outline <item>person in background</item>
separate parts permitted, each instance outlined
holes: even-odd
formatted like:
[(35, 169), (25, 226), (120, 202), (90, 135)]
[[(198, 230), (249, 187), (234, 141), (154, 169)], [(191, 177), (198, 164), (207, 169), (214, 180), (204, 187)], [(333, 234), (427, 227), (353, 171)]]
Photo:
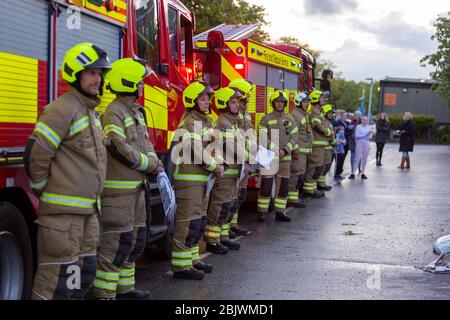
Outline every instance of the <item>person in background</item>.
[(386, 142), (389, 135), (390, 127), (389, 119), (388, 118), (385, 112), (381, 113), (376, 121), (376, 133), (375, 140), (377, 149), (376, 152), (376, 165), (378, 166), (382, 166), (381, 162), (384, 146)]
[(343, 171), (343, 166), (345, 158), (345, 144), (346, 146), (345, 130), (343, 126), (339, 126), (337, 129), (336, 138), (336, 144), (334, 150), (334, 152), (336, 156), (336, 167), (334, 179), (338, 181), (342, 180), (343, 178), (341, 175)]
[(370, 148), (370, 140), (372, 137), (372, 131), (368, 124), (368, 118), (364, 116), (361, 120), (361, 124), (357, 125), (355, 131), (355, 138), (356, 142), (354, 163), (352, 173), (348, 179), (355, 179), (355, 174), (356, 168), (360, 162), (362, 168), (361, 173), (361, 179), (367, 179), (367, 176), (365, 174), (365, 169)]
[[(355, 111), (353, 118), (349, 124), (348, 127), (348, 131), (347, 142), (349, 146), (349, 151), (351, 152), (351, 156), (350, 160), (351, 164), (351, 172), (353, 173), (355, 172), (354, 168), (355, 150), (356, 146), (355, 133), (356, 126), (360, 124), (361, 122), (361, 114), (359, 111)], [(360, 166), (358, 163), (358, 167), (360, 170)]]
[(414, 135), (416, 127), (413, 121), (412, 122), (413, 116), (410, 112), (405, 112), (403, 117), (403, 121), (401, 123), (399, 127), (400, 131), (400, 144), (399, 151), (402, 152), (402, 157), (400, 166), (397, 168), (404, 169), (410, 169), (410, 161), (409, 152), (413, 152), (414, 142)]

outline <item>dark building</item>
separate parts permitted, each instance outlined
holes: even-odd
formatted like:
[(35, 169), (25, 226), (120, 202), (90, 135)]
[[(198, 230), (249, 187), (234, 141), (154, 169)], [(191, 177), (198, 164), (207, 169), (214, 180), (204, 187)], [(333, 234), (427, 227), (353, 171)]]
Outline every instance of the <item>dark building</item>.
[(449, 103), (437, 93), (430, 89), (434, 81), (427, 79), (419, 79), (397, 78), (386, 77), (386, 79), (380, 81), (379, 112), (385, 112), (388, 114), (402, 114), (407, 111), (413, 114), (422, 114), (435, 116), (436, 124), (450, 124), (450, 110)]

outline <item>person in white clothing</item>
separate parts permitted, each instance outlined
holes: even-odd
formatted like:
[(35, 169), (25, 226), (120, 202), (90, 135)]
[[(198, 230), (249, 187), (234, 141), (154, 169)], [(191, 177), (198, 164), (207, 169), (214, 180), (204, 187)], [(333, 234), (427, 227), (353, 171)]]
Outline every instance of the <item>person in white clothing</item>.
[(356, 143), (354, 164), (352, 173), (349, 177), (349, 179), (355, 179), (355, 172), (358, 165), (357, 165), (361, 160), (361, 179), (368, 179), (365, 173), (365, 169), (370, 149), (370, 141), (372, 137), (372, 131), (368, 124), (368, 117), (363, 117), (360, 124), (356, 127), (355, 132), (355, 137)]

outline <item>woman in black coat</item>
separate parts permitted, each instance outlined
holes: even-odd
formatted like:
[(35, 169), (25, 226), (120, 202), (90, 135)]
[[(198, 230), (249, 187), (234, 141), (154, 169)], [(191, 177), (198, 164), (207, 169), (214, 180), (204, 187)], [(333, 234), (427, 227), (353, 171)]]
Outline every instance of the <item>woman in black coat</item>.
[(386, 114), (384, 112), (379, 115), (379, 117), (376, 122), (376, 134), (375, 138), (376, 146), (376, 165), (378, 166), (382, 166), (381, 162), (384, 146), (388, 138), (390, 130), (390, 125), (389, 120)]
[[(400, 130), (400, 145), (399, 150), (402, 154), (401, 164), (400, 164), (399, 168), (404, 169), (410, 169), (410, 163), (409, 152), (413, 152), (414, 142), (414, 135), (416, 127), (412, 120), (414, 118), (410, 112), (405, 112), (404, 116), (399, 128)], [(405, 165), (406, 162), (406, 167)]]

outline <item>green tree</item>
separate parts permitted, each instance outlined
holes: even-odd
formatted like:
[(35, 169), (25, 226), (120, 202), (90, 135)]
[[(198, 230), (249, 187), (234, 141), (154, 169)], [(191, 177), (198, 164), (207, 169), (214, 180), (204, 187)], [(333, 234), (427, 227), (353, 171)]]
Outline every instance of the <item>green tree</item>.
[(436, 39), (438, 43), (438, 50), (434, 53), (427, 55), (421, 59), (422, 66), (428, 64), (434, 66), (435, 70), (430, 74), (435, 83), (433, 86), (433, 90), (435, 90), (450, 102), (450, 12), (448, 12), (446, 17), (444, 16), (439, 16), (434, 26), (436, 27), (436, 33), (430, 39)]
[(207, 0), (181, 0), (189, 9), (195, 13), (196, 19), (196, 30), (195, 34), (201, 33), (216, 26), (224, 23), (229, 24), (258, 24), (260, 29), (251, 36), (251, 39), (261, 42), (267, 41), (270, 39), (269, 34), (261, 29), (262, 26), (269, 25), (265, 18), (265, 7), (257, 5), (250, 4), (244, 0), (239, 0), (235, 1), (231, 0), (223, 0), (219, 1)]
[[(350, 112), (353, 112), (361, 107), (361, 99), (362, 89), (365, 88), (365, 111), (367, 115), (368, 109), (368, 104), (370, 88), (370, 84), (366, 82), (356, 82), (352, 80), (347, 80), (339, 77), (335, 77), (331, 82), (331, 95), (330, 102), (335, 105), (339, 109), (343, 109)], [(372, 114), (376, 114), (378, 106), (378, 100), (379, 100), (377, 88), (379, 84), (378, 82), (374, 82), (373, 87), (371, 111)]]

